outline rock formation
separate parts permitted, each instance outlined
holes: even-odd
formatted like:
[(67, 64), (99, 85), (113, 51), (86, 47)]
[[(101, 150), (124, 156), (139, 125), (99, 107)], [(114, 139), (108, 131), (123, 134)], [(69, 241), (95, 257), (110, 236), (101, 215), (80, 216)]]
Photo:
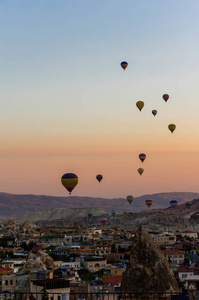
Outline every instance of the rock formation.
[(55, 267), (54, 262), (51, 256), (50, 256), (42, 250), (40, 250), (35, 253), (30, 253), (28, 257), (27, 261), (20, 272), (20, 274), (27, 274), (31, 271), (46, 270), (50, 270), (54, 271)]
[(173, 271), (169, 267), (168, 263), (161, 251), (155, 243), (149, 234), (141, 227), (139, 227), (134, 238), (131, 251), (129, 265), (124, 273), (123, 280), (121, 286), (121, 292), (136, 292), (151, 293), (159, 292), (163, 293), (170, 292), (178, 292), (178, 287)]

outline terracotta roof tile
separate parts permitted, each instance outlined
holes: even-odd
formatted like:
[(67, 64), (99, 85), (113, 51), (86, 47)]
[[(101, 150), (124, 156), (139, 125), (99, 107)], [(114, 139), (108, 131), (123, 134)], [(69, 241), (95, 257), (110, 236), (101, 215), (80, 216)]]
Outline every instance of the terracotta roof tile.
[(116, 285), (117, 285), (122, 282), (123, 276), (114, 276), (112, 277), (111, 277), (103, 279), (103, 283), (107, 284)]

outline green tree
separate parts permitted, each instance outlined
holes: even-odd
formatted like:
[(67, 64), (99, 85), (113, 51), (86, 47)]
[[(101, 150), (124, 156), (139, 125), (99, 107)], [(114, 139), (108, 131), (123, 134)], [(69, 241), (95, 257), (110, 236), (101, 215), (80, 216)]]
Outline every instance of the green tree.
[(115, 243), (114, 242), (111, 246), (111, 253), (117, 253), (117, 247)]

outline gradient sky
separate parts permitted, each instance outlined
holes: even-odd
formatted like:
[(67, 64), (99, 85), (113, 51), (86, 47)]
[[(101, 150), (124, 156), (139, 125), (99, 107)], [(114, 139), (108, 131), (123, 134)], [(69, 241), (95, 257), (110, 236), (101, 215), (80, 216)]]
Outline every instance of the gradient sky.
[[(172, 0), (127, 0), (91, 1), (43, 0), (8, 0), (0, 2), (0, 117), (0, 192), (38, 194), (64, 196), (68, 194), (59, 181), (63, 173), (74, 172), (79, 176), (79, 183), (73, 192), (73, 196), (124, 197), (129, 194), (136, 196), (151, 193), (181, 191), (199, 192), (199, 59), (199, 1)], [(145, 106), (140, 113), (135, 105), (138, 100), (145, 101)], [(146, 153), (147, 157), (143, 165), (137, 157), (142, 152)], [(124, 73), (120, 64), (124, 59), (130, 64)], [(168, 129), (170, 123), (176, 123), (176, 130), (172, 135)], [(100, 173), (104, 175), (103, 181), (99, 184), (94, 177)], [(163, 93), (167, 93), (171, 96), (166, 104), (162, 98)], [(136, 172), (142, 166), (145, 170), (142, 177)], [(151, 113), (152, 109), (159, 110), (155, 118)]]

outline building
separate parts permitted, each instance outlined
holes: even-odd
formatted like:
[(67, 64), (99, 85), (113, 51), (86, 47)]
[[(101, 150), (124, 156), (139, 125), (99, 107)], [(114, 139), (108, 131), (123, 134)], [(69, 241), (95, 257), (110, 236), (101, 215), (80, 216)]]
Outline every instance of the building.
[(175, 263), (179, 265), (183, 263), (184, 261), (185, 256), (185, 252), (184, 251), (176, 250), (162, 250), (163, 253), (167, 260), (173, 263)]
[[(64, 279), (48, 279), (44, 280), (32, 280), (31, 283), (30, 287), (31, 293), (42, 293), (43, 289), (45, 289), (48, 295), (48, 299), (59, 300), (63, 299), (62, 298), (62, 294), (66, 293), (70, 293), (69, 281)], [(42, 298), (42, 294), (37, 294), (37, 300), (41, 300)], [(52, 294), (55, 293), (54, 295)]]
[(160, 234), (153, 236), (154, 241), (159, 245), (174, 245), (176, 242), (176, 236), (171, 234)]
[(111, 252), (111, 244), (100, 244), (96, 246), (95, 249), (95, 255), (104, 256), (106, 254), (110, 254)]
[(105, 258), (96, 256), (87, 256), (89, 257), (85, 257), (82, 262), (83, 267), (88, 270), (91, 271), (95, 272), (101, 270), (101, 269), (105, 269), (107, 266), (107, 262)]
[(179, 267), (178, 270), (178, 277), (179, 281), (184, 282), (185, 282), (185, 280), (186, 278), (191, 276), (194, 275), (194, 269), (187, 266), (187, 265), (183, 265)]
[(14, 274), (12, 269), (8, 268), (6, 268), (0, 267), (0, 291), (3, 292), (8, 292), (15, 291), (16, 287), (16, 274)]
[(196, 238), (197, 240), (198, 235), (197, 237), (197, 232), (189, 230), (188, 230), (181, 232), (182, 237), (186, 237), (186, 236), (190, 238)]
[(124, 265), (117, 264), (119, 265), (115, 265), (111, 266), (110, 271), (111, 276), (122, 276), (123, 274), (126, 270), (126, 266)]

